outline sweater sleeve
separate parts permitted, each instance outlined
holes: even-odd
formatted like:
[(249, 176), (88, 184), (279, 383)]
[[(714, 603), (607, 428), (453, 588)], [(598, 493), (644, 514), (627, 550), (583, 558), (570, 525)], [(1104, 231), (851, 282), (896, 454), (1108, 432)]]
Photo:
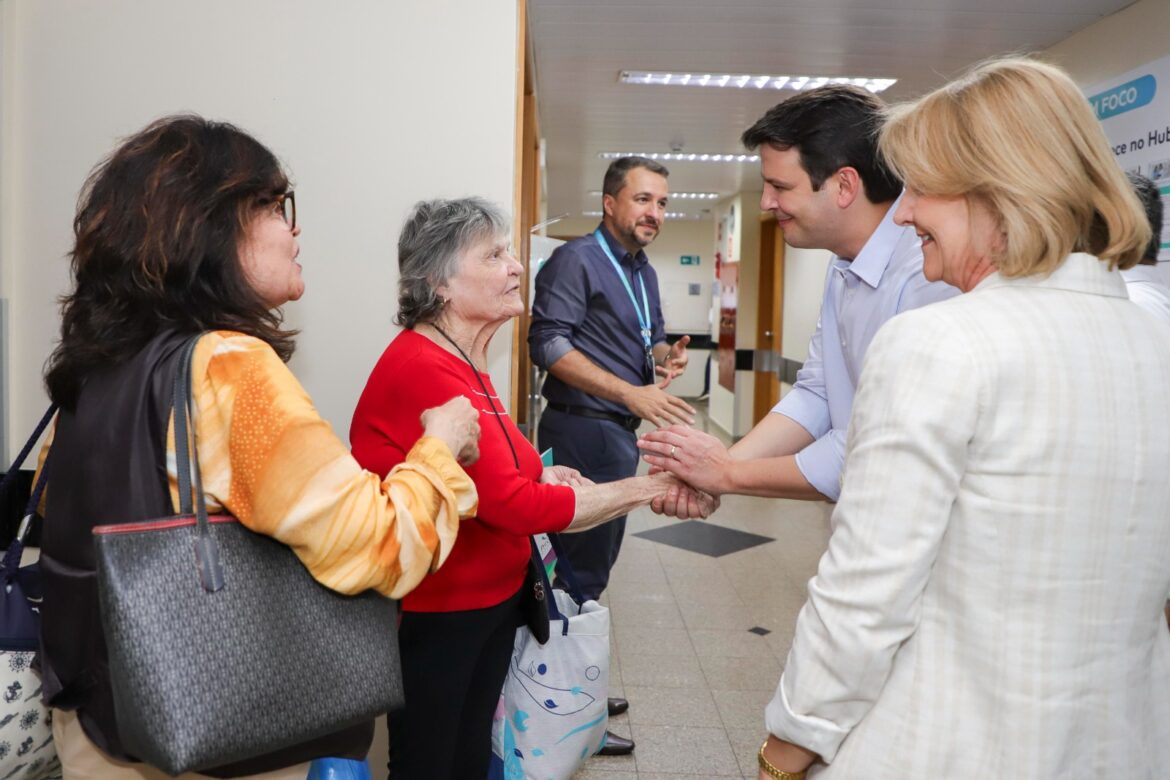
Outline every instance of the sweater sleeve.
[[(288, 544), (319, 582), (342, 593), (357, 593), (372, 588), (387, 596), (401, 598), (444, 562), (454, 543), (460, 518), (473, 516), (478, 502), (474, 485), (442, 441), (423, 436), (385, 480), (362, 469), (319, 414), (297, 380), (268, 345), (252, 337), (220, 332), (203, 337), (196, 348), (192, 370), (198, 454), (208, 501), (234, 514), (245, 526)], [(176, 492), (173, 429), (169, 437), (168, 469)]]
[[(486, 399), (472, 376), (461, 366), (452, 366), (437, 348), (418, 340), (412, 346), (394, 345), (373, 370), (356, 408), (350, 435), (354, 456), (366, 468), (382, 474), (394, 467), (422, 433), (419, 417), (423, 410), (446, 402), (457, 395), (466, 396), (480, 413), (480, 458), (466, 470), (476, 485), (479, 500), (477, 520), (516, 535), (561, 531), (572, 521), (576, 500), (572, 487), (539, 483), (543, 469), (538, 454), (505, 414), (499, 398)], [(413, 381), (400, 381), (403, 376), (417, 378)], [(398, 337), (411, 339), (405, 332)]]

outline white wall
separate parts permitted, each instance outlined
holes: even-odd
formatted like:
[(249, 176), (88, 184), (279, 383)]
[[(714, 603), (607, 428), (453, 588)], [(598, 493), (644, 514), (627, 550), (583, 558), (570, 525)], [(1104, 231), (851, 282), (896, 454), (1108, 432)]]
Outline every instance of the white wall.
[(807, 358), (809, 340), (814, 333), (820, 313), (827, 267), (832, 255), (828, 250), (796, 248), (786, 244), (785, 251), (785, 267), (782, 354), (791, 359), (803, 361)]
[[(783, 305), (781, 354), (786, 358), (803, 362), (807, 359), (809, 341), (814, 333), (819, 318), (827, 267), (832, 255), (828, 250), (796, 248), (786, 244), (785, 251), (784, 299)], [(791, 385), (781, 382), (781, 396), (791, 389)]]
[(1082, 87), (1088, 87), (1170, 54), (1170, 38), (1166, 37), (1170, 25), (1170, 3), (1165, 0), (1139, 0), (1126, 8), (1087, 27), (1043, 52), (1046, 59), (1064, 67)]
[[(174, 0), (2, 0), (0, 16), (0, 293), (10, 302), (9, 365), (10, 451), (45, 406), (40, 373), (60, 327), (55, 299), (66, 290), (70, 225), (78, 191), (89, 170), (123, 138), (160, 115), (186, 110), (233, 122), (256, 135), (287, 163), (296, 184), (306, 296), (287, 308), (287, 323), (303, 330), (292, 367), (337, 432), (345, 439), (353, 407), (375, 359), (395, 333), (397, 231), (412, 202), (424, 198), (480, 194), (510, 210), (513, 190), (517, 9), (515, 0), (323, 3), (312, 0), (209, 0), (196, 4)], [(497, 389), (507, 398), (511, 333), (506, 327), (494, 338), (492, 368)]]

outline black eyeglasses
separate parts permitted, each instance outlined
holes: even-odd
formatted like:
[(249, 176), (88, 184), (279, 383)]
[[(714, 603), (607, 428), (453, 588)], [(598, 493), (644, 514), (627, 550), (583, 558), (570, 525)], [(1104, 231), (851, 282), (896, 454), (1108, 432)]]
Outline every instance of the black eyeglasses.
[(282, 217), (290, 230), (295, 229), (297, 220), (296, 215), (295, 193), (291, 190), (274, 198), (275, 204), (279, 205)]

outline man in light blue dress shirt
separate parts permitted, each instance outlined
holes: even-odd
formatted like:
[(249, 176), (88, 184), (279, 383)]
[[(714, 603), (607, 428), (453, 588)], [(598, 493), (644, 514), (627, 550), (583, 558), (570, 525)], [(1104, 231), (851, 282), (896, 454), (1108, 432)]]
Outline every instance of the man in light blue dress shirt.
[(748, 149), (760, 148), (763, 185), (760, 209), (773, 212), (788, 244), (795, 247), (827, 249), (834, 254), (828, 268), (820, 319), (795, 386), (752, 431), (728, 450), (714, 436), (677, 425), (648, 434), (638, 442), (647, 461), (716, 496), (725, 493), (835, 501), (839, 494), (848, 424), (866, 350), (879, 328), (895, 314), (954, 296), (959, 290), (940, 282), (929, 282), (923, 277), (920, 240), (911, 227), (900, 227), (892, 221), (902, 185), (882, 162), (875, 146), (884, 106), (873, 94), (852, 86), (832, 85), (802, 93), (776, 106), (742, 135)]

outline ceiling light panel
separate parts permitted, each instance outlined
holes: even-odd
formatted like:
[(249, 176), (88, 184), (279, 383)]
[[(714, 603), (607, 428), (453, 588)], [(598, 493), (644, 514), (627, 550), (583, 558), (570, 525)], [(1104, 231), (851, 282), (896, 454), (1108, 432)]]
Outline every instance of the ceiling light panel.
[(814, 89), (829, 84), (846, 84), (860, 87), (874, 93), (880, 93), (896, 83), (898, 79), (873, 77), (842, 77), (818, 76), (681, 73), (646, 71), (624, 71), (619, 71), (619, 82), (628, 84), (731, 88), (760, 90), (767, 89), (780, 90), (785, 89), (797, 91)]
[[(673, 200), (675, 199), (694, 200), (716, 200), (721, 197), (719, 193), (713, 192), (669, 192), (668, 197)], [(603, 195), (603, 191), (590, 191), (589, 195), (599, 197)]]
[[(671, 220), (699, 220), (704, 218), (703, 215), (688, 214), (684, 212), (665, 212), (665, 218)], [(581, 216), (588, 217), (595, 217), (599, 218), (604, 216), (603, 211), (583, 211)]]
[(598, 157), (609, 160), (625, 157), (636, 156), (644, 157), (653, 160), (676, 161), (716, 162), (759, 162), (759, 156), (754, 154), (715, 154), (671, 152), (666, 153), (652, 152), (616, 152), (608, 151), (598, 153)]

